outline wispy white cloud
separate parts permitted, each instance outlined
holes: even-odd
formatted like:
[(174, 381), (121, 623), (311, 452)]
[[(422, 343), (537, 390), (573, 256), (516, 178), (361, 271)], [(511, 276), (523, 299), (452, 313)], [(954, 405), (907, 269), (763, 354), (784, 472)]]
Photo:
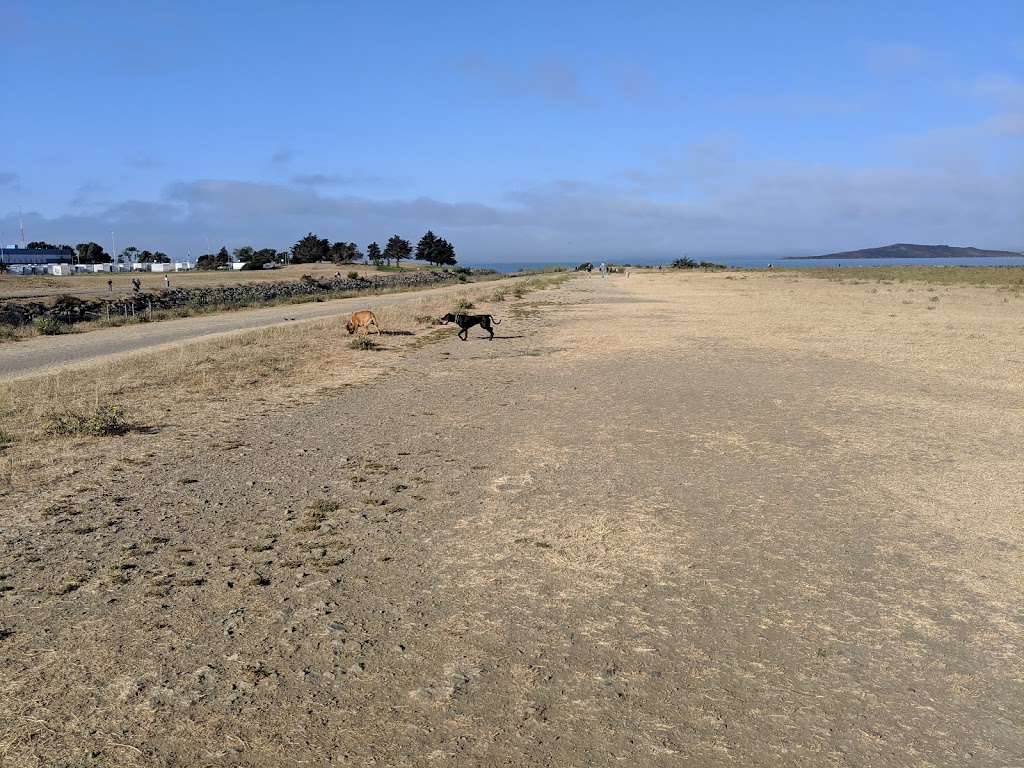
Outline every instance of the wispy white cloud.
[(582, 88), (579, 72), (573, 64), (559, 56), (535, 56), (515, 66), (506, 66), (480, 51), (474, 51), (452, 60), (451, 65), (455, 72), (483, 87), (485, 93), (504, 98), (535, 98), (555, 105), (570, 106), (585, 104), (591, 101)]
[(1024, 111), (1024, 82), (1000, 73), (989, 73), (974, 80), (970, 87), (972, 95), (991, 102), (1000, 108)]
[(828, 116), (847, 115), (858, 111), (860, 107), (856, 102), (850, 99), (841, 99), (826, 95), (809, 93), (777, 93), (771, 95), (739, 99), (725, 105), (725, 111), (743, 113), (785, 115), (797, 117), (808, 116)]
[(890, 43), (866, 43), (861, 46), (861, 51), (868, 69), (876, 73), (886, 75), (896, 75), (909, 73), (923, 68), (929, 60), (925, 52), (918, 46), (913, 44), (889, 42)]

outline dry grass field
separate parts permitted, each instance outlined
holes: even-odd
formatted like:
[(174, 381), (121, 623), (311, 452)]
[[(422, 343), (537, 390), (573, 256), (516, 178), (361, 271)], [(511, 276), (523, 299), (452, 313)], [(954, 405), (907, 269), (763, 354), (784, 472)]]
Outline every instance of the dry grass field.
[[(138, 276), (145, 290), (163, 290), (165, 274), (169, 277), (173, 288), (219, 287), (233, 285), (297, 281), (305, 274), (321, 280), (328, 280), (340, 271), (344, 276), (353, 270), (361, 275), (374, 275), (380, 273), (374, 266), (317, 263), (291, 265), (271, 270), (256, 270), (248, 271), (194, 270), (174, 272), (96, 273), (65, 276), (0, 274), (0, 297), (70, 295), (84, 297), (108, 292), (107, 280), (113, 280), (115, 293), (131, 293), (131, 279)], [(403, 269), (428, 269), (427, 265), (414, 263), (402, 266)]]
[(283, 324), (57, 374), (5, 381), (0, 406), (0, 766), (293, 765), (661, 765), (1012, 766), (1024, 755), (1024, 615), (1020, 608), (1024, 505), (1024, 296), (1011, 277), (995, 285), (902, 281), (861, 271), (823, 280), (801, 270), (765, 272), (651, 273), (466, 287), (462, 299), (502, 320), (492, 342), (475, 328), (464, 343), (433, 321), (459, 298), (417, 299), (377, 312), (387, 333), (365, 348), (343, 333), (344, 316)]

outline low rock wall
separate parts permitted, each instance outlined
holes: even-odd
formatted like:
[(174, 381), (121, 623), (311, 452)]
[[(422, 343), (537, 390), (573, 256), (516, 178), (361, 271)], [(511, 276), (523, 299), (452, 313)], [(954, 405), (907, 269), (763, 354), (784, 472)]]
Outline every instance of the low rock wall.
[(160, 291), (143, 291), (132, 295), (92, 300), (65, 295), (45, 304), (38, 302), (0, 303), (0, 322), (12, 325), (24, 325), (44, 316), (67, 324), (113, 316), (131, 316), (185, 307), (203, 308), (217, 306), (229, 307), (264, 304), (296, 297), (323, 295), (337, 292), (370, 293), (377, 291), (438, 285), (456, 281), (461, 273), (449, 272), (411, 272), (390, 275), (322, 280), (305, 277), (299, 282), (276, 283), (200, 288), (171, 289)]

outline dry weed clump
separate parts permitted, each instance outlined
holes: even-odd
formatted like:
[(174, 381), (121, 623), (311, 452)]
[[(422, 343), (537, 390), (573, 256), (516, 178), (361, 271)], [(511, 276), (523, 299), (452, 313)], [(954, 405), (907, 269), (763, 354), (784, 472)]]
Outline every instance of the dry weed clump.
[(85, 414), (69, 410), (52, 416), (44, 423), (44, 430), (48, 435), (61, 436), (114, 436), (123, 434), (130, 428), (123, 420), (121, 407), (114, 405), (107, 405), (96, 409), (93, 414)]

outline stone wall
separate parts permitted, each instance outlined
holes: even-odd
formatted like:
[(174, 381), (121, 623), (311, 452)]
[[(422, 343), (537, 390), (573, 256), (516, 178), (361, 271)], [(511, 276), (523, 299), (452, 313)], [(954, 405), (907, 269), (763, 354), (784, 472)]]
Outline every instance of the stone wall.
[(137, 294), (92, 300), (69, 296), (61, 296), (47, 303), (36, 302), (0, 303), (0, 321), (12, 325), (28, 324), (40, 317), (48, 317), (66, 324), (112, 316), (131, 316), (184, 307), (204, 308), (255, 305), (287, 300), (293, 297), (325, 295), (338, 292), (366, 293), (444, 284), (456, 281), (466, 273), (425, 271), (363, 277), (319, 280), (306, 276), (299, 282), (257, 284), (202, 288), (187, 288), (158, 291), (142, 291)]

